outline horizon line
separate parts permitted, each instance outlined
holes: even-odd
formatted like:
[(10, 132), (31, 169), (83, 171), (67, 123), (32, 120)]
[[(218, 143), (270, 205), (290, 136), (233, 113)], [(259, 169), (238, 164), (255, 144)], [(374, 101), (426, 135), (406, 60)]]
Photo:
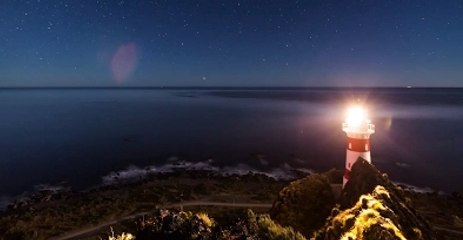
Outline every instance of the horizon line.
[(202, 89), (206, 90), (211, 89), (268, 89), (288, 89), (292, 90), (317, 89), (463, 89), (463, 87), (439, 86), (373, 86), (0, 86), (0, 89), (66, 89), (160, 89), (158, 90), (164, 89), (168, 90), (169, 89), (175, 90), (176, 89)]

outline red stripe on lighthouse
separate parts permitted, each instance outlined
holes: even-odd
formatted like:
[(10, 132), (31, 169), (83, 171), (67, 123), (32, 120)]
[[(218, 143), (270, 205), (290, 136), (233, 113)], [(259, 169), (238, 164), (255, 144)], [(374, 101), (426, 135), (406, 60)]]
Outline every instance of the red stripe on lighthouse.
[(369, 139), (359, 139), (347, 137), (347, 149), (352, 151), (359, 152), (366, 152), (370, 151), (370, 144)]
[(350, 179), (350, 170), (346, 169), (345, 168), (344, 178), (348, 180)]

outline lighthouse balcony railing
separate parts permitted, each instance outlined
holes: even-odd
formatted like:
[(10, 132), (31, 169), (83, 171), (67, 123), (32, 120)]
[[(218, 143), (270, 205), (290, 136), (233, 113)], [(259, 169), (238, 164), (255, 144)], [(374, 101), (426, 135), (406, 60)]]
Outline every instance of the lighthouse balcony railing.
[(370, 134), (375, 132), (375, 125), (371, 123), (368, 123), (364, 125), (358, 126), (352, 126), (348, 123), (344, 122), (343, 124), (342, 122), (342, 127), (343, 131), (347, 131), (345, 132), (352, 131), (359, 131), (367, 133), (371, 133)]

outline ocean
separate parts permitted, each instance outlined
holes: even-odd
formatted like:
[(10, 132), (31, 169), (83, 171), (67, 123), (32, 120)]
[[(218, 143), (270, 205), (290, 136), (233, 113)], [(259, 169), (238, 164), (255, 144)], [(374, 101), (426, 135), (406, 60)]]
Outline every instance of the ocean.
[(387, 88), (201, 88), (84, 88), (68, 89), (58, 88), (16, 89), (2, 88), (0, 94), (0, 196), (15, 196), (32, 189), (39, 184), (55, 184), (64, 182), (78, 189), (84, 189), (101, 183), (104, 177), (116, 171), (162, 165), (173, 161), (204, 162), (217, 167), (254, 169), (263, 172), (281, 168), (301, 168), (322, 171), (333, 168), (344, 169), (346, 135), (341, 128), (346, 106), (359, 100), (368, 107), (372, 122), (376, 125), (376, 133), (371, 136), (372, 162), (394, 181), (450, 192), (463, 190), (463, 161), (463, 89)]

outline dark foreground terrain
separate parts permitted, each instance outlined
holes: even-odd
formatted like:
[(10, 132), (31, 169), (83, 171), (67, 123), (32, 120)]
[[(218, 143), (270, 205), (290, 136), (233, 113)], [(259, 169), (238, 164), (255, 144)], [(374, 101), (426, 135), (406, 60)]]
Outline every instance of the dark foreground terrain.
[(29, 200), (14, 203), (0, 217), (0, 239), (187, 239), (305, 239), (326, 240), (349, 239), (463, 239), (463, 199), (459, 194), (417, 193), (391, 183), (386, 174), (382, 174), (373, 166), (363, 161), (359, 161), (353, 166), (351, 179), (344, 189), (340, 190), (341, 172), (336, 170), (304, 177), (291, 181), (278, 180), (259, 174), (220, 176), (207, 171), (183, 171), (153, 175), (133, 182), (103, 187), (85, 192), (36, 192)]

